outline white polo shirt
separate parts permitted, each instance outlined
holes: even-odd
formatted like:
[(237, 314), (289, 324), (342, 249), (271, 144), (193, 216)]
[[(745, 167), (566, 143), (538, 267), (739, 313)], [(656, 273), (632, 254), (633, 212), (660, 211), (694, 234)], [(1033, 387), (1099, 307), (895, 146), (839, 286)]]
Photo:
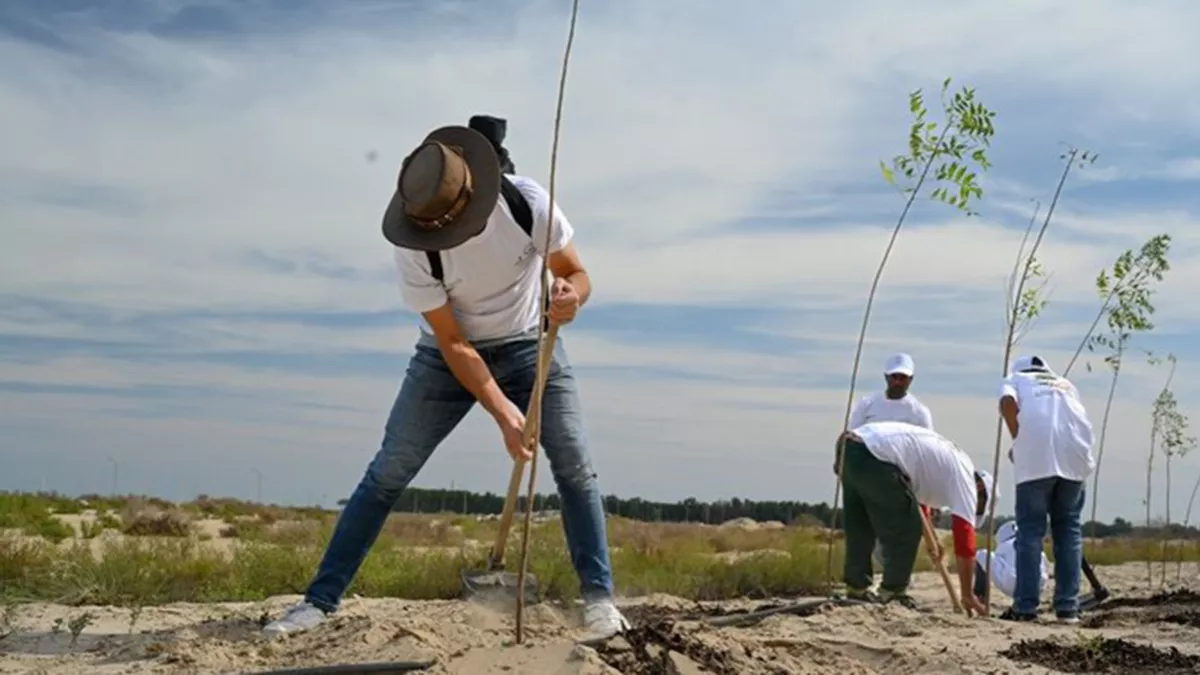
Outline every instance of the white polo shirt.
[[(400, 275), (402, 297), (407, 307), (417, 313), (431, 311), (451, 300), (453, 311), (468, 339), (473, 342), (496, 341), (536, 333), (541, 315), (541, 287), (538, 281), (550, 212), (549, 193), (539, 183), (529, 177), (509, 175), (509, 180), (521, 191), (533, 214), (532, 236), (525, 233), (513, 218), (503, 198), (499, 197), (483, 232), (455, 248), (440, 252), (445, 285), (433, 278), (426, 252), (395, 247), (395, 259)], [(563, 249), (573, 237), (573, 227), (556, 206), (550, 253)], [(420, 327), (425, 341), (432, 339), (427, 325), (422, 321)]]
[(1056, 476), (1070, 480), (1083, 481), (1090, 475), (1095, 465), (1093, 453), (1093, 429), (1076, 388), (1068, 379), (1048, 371), (1011, 374), (1001, 385), (1001, 397), (1012, 396), (1018, 407), (1018, 433), (1012, 444), (1014, 482), (1021, 483)]
[(884, 421), (867, 423), (851, 430), (878, 460), (895, 465), (910, 478), (915, 495), (921, 504), (936, 507), (947, 506), (951, 513), (971, 524), (977, 524), (976, 510), (978, 498), (974, 476), (974, 465), (969, 456), (950, 441), (933, 430), (902, 422)]
[(869, 422), (884, 421), (899, 421), (930, 429), (933, 429), (932, 417), (929, 408), (910, 393), (899, 399), (890, 399), (883, 390), (861, 397), (852, 411), (849, 428), (853, 429)]

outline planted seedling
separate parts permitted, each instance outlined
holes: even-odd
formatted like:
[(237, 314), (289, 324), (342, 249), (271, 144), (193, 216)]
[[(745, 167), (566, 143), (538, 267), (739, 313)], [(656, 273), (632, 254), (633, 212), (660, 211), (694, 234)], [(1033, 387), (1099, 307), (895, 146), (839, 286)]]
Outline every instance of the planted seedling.
[(130, 615), (128, 625), (128, 630), (129, 634), (133, 634), (136, 625), (144, 609), (144, 607), (141, 602), (137, 601), (129, 607)]
[(1092, 333), (1083, 342), (1089, 352), (1105, 351), (1103, 362), (1111, 373), (1109, 390), (1101, 422), (1093, 475), (1091, 520), (1094, 539), (1099, 478), (1105, 446), (1107, 428), (1122, 366), (1134, 336), (1148, 332), (1155, 327), (1152, 319), (1155, 309), (1151, 301), (1154, 291), (1153, 282), (1160, 281), (1170, 268), (1167, 256), (1170, 246), (1170, 235), (1162, 234), (1150, 239), (1136, 255), (1131, 248), (1120, 255), (1111, 268), (1101, 271), (1095, 282), (1098, 295), (1103, 299), (1101, 313), (1106, 319), (1108, 331), (1104, 333)]
[[(1151, 431), (1147, 459), (1145, 496), (1143, 502), (1145, 509), (1145, 526), (1148, 532), (1152, 527), (1152, 484), (1154, 460), (1161, 428), (1163, 406), (1167, 400), (1171, 384), (1176, 368), (1176, 360), (1174, 354), (1168, 354), (1166, 360), (1170, 365), (1167, 378), (1162, 389), (1153, 402)], [(1147, 556), (1146, 563), (1147, 585), (1152, 585), (1152, 577), (1153, 561)], [(1151, 357), (1151, 362), (1156, 365), (1160, 362), (1156, 357)]]
[[(994, 134), (994, 119), (996, 114), (976, 99), (974, 87), (950, 93), (951, 78), (945, 78), (941, 88), (942, 123), (931, 120), (923, 92), (920, 88), (909, 94), (909, 111), (912, 116), (908, 137), (908, 151), (893, 158), (890, 164), (881, 160), (879, 166), (885, 182), (896, 188), (905, 201), (870, 287), (856, 348), (842, 427), (843, 434), (848, 429), (863, 346), (875, 294), (898, 235), (915, 201), (932, 177), (932, 188), (927, 195), (930, 199), (946, 204), (969, 216), (977, 214), (973, 206), (985, 196), (977, 176), (992, 167), (987, 152)], [(835, 493), (831, 505), (830, 530), (836, 528), (843, 464), (842, 444), (839, 436), (837, 445)], [(833, 537), (828, 542), (827, 561), (827, 587), (833, 592)]]
[[(1025, 336), (1044, 311), (1047, 301), (1045, 292), (1047, 279), (1037, 254), (1072, 169), (1094, 162), (1097, 157), (1094, 153), (1071, 147), (1059, 157), (1065, 162), (1054, 194), (1043, 221), (1027, 253), (1025, 248), (1037, 215), (1036, 208), (1022, 240), (1006, 294), (1006, 331), (1001, 372), (1001, 378), (1007, 377), (1013, 349), (1021, 338)], [(998, 410), (992, 466), (993, 481), (999, 481), (1000, 457), (1004, 431), (1003, 419)], [(986, 550), (992, 551), (996, 503), (994, 499), (988, 506)], [(990, 606), (992, 556), (988, 556), (984, 572), (985, 580), (984, 605)]]
[(16, 632), (16, 625), (18, 610), (18, 605), (14, 602), (9, 602), (5, 604), (2, 614), (0, 612), (0, 641), (3, 641)]
[[(1101, 321), (1114, 310), (1113, 304), (1121, 294), (1137, 294), (1132, 290), (1140, 286), (1145, 287), (1151, 281), (1161, 281), (1163, 276), (1170, 268), (1166, 257), (1172, 240), (1169, 234), (1160, 234), (1148, 240), (1135, 256), (1131, 249), (1124, 252), (1113, 265), (1111, 279), (1106, 278), (1107, 270), (1103, 270), (1096, 282), (1097, 289), (1102, 298), (1102, 302), (1088, 330), (1083, 336), (1075, 352), (1063, 372), (1064, 378), (1068, 375), (1085, 349), (1092, 351), (1095, 332)], [(1103, 278), (1105, 287), (1100, 287)]]
[(87, 627), (93, 623), (94, 616), (89, 612), (85, 612), (69, 620), (67, 624), (69, 631), (71, 635), (70, 648), (74, 649), (80, 635)]
[[(1170, 510), (1171, 488), (1171, 466), (1173, 458), (1184, 456), (1196, 447), (1197, 439), (1189, 435), (1189, 421), (1187, 416), (1178, 410), (1178, 403), (1170, 385), (1176, 364), (1175, 355), (1169, 355), (1170, 373), (1166, 384), (1155, 400), (1152, 416), (1152, 433), (1151, 458), (1148, 462), (1147, 491), (1147, 500), (1150, 500), (1150, 475), (1155, 439), (1164, 456), (1165, 474), (1165, 521), (1162, 536), (1162, 551), (1160, 583), (1165, 585), (1168, 546), (1171, 535), (1171, 517)], [(1147, 506), (1147, 516), (1149, 521), (1150, 506)]]
[[(1182, 529), (1187, 532), (1190, 522), (1190, 518), (1197, 494), (1200, 489), (1200, 477), (1197, 477), (1192, 489), (1185, 512), (1185, 516), (1182, 525)], [(1177, 559), (1177, 582), (1181, 579), (1183, 559), (1183, 549), (1180, 549), (1180, 553)]]
[[(520, 645), (523, 641), (525, 588), (528, 566), (528, 557), (533, 500), (536, 490), (538, 449), (541, 430), (540, 414), (525, 436), (526, 446), (533, 449), (522, 527), (516, 595), (514, 641)], [(548, 190), (548, 202), (551, 206), (551, 213), (556, 202), (556, 185), (558, 152), (569, 63), (576, 30), (579, 11), (579, 0), (573, 0), (559, 79), (550, 156)], [(549, 358), (538, 357), (535, 381), (530, 410), (540, 411), (541, 399), (550, 365)], [(548, 342), (551, 349), (556, 338), (557, 327), (552, 327), (547, 334), (549, 298), (548, 284), (542, 283), (541, 307), (546, 308), (543, 312), (543, 320), (539, 322), (538, 343)], [(547, 227), (545, 250), (550, 251), (550, 238), (553, 227)], [(542, 279), (546, 274), (547, 257), (543, 257)], [(523, 467), (518, 466), (513, 468), (523, 472)], [(514, 471), (514, 477), (520, 476)]]

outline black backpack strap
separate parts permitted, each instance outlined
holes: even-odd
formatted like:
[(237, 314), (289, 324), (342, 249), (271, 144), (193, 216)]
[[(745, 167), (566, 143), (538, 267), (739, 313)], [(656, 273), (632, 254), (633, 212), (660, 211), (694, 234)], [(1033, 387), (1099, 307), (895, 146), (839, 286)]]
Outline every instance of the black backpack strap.
[[(501, 192), (514, 219), (525, 233), (532, 238), (533, 220), (532, 210), (524, 196), (515, 185), (506, 176), (501, 175)], [(549, 321), (543, 321), (544, 330), (549, 330)], [(549, 296), (547, 296), (547, 309), (548, 307)]]
[(440, 283), (444, 281), (443, 277), (444, 275), (440, 253), (436, 251), (428, 251), (426, 252), (430, 267), (431, 276)]
[(525, 233), (532, 237), (533, 215), (528, 203), (521, 192), (506, 176), (502, 175), (500, 186), (502, 195), (514, 219)]

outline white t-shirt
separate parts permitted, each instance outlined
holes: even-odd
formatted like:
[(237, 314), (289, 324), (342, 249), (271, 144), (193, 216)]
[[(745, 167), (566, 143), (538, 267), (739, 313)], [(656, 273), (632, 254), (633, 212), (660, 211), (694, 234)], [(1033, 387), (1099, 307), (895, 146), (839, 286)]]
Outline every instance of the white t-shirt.
[(861, 398), (852, 411), (849, 428), (853, 429), (869, 422), (882, 421), (896, 421), (905, 422), (933, 430), (932, 417), (929, 408), (910, 393), (899, 399), (889, 399), (884, 391), (879, 391)]
[[(1014, 596), (1016, 583), (1015, 525), (1010, 522), (1000, 527), (995, 538), (996, 546), (996, 551), (992, 561), (992, 584), (1010, 598)], [(1047, 580), (1050, 576), (1050, 566), (1047, 556), (1042, 551), (1040, 571), (1041, 578), (1039, 585)], [(987, 558), (989, 552), (985, 549), (979, 549), (976, 553), (976, 561), (982, 569), (986, 571), (988, 562)]]
[(932, 507), (948, 507), (951, 513), (970, 523), (977, 524), (977, 497), (973, 463), (967, 454), (950, 441), (933, 430), (902, 422), (883, 421), (867, 423), (852, 430), (875, 457), (882, 461), (895, 465), (910, 478), (914, 492), (919, 502)]
[(1013, 441), (1014, 482), (1020, 483), (1056, 476), (1070, 480), (1083, 481), (1090, 475), (1095, 465), (1093, 454), (1093, 429), (1076, 388), (1069, 380), (1050, 372), (1013, 373), (1002, 382), (1001, 397), (1010, 396), (1014, 398), (1018, 407), (1018, 435)]
[[(549, 218), (549, 193), (539, 183), (529, 177), (509, 175), (509, 179), (520, 191), (528, 203), (533, 216), (532, 235), (527, 235), (513, 218), (503, 198), (499, 198), (483, 232), (453, 249), (441, 251), (444, 285), (433, 278), (426, 252), (395, 247), (395, 259), (400, 274), (402, 297), (407, 307), (418, 313), (431, 311), (451, 300), (454, 313), (468, 339), (473, 342), (501, 340), (536, 332), (541, 315), (541, 287), (538, 281)], [(550, 252), (561, 250), (573, 239), (573, 227), (556, 206)], [(422, 322), (421, 331), (429, 335), (428, 327)]]

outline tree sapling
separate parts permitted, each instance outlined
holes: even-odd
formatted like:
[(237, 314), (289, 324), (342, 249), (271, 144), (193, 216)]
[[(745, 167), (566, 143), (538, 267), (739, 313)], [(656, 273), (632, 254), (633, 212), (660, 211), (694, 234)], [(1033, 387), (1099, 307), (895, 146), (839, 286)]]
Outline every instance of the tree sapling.
[[(1060, 158), (1064, 161), (1064, 167), (1044, 220), (1027, 254), (1025, 247), (1037, 213), (1036, 208), (1021, 244), (1005, 298), (1007, 312), (1001, 378), (1007, 377), (1013, 349), (1041, 315), (1047, 302), (1045, 295), (1046, 277), (1043, 268), (1036, 257), (1071, 170), (1094, 162), (1096, 157), (1094, 153), (1070, 147)], [(997, 419), (992, 467), (993, 480), (999, 481), (1000, 456), (1003, 438), (1003, 418), (997, 410)], [(988, 506), (986, 550), (992, 551), (996, 502), (992, 501)], [(992, 556), (988, 555), (984, 572), (985, 580), (984, 605), (990, 607)]]
[[(1166, 584), (1167, 550), (1171, 534), (1171, 513), (1170, 509), (1171, 491), (1171, 468), (1173, 458), (1183, 457), (1196, 447), (1197, 439), (1189, 435), (1189, 421), (1187, 415), (1178, 410), (1178, 404), (1173, 391), (1169, 388), (1170, 378), (1168, 378), (1168, 385), (1163, 388), (1154, 403), (1152, 426), (1157, 432), (1158, 445), (1164, 456), (1165, 480), (1165, 521), (1162, 536), (1162, 553), (1160, 583)], [(1176, 362), (1175, 358), (1172, 354), (1169, 358), (1173, 375)], [(1151, 493), (1148, 488), (1147, 498)]]
[[(1148, 532), (1152, 526), (1152, 485), (1154, 458), (1157, 448), (1165, 406), (1169, 401), (1173, 401), (1173, 397), (1170, 393), (1171, 384), (1176, 368), (1176, 359), (1174, 354), (1168, 354), (1166, 359), (1170, 366), (1166, 380), (1162, 389), (1153, 402), (1151, 432), (1147, 460), (1145, 496), (1143, 500), (1145, 508), (1145, 525)], [(1152, 575), (1153, 563), (1151, 559), (1147, 557), (1146, 561), (1147, 585), (1152, 585)], [(1155, 364), (1159, 362), (1156, 357), (1150, 360)]]
[(1102, 270), (1096, 280), (1096, 291), (1103, 300), (1101, 313), (1106, 316), (1108, 333), (1093, 333), (1083, 342), (1090, 353), (1101, 349), (1108, 351), (1102, 360), (1111, 372), (1110, 385), (1102, 418), (1096, 453), (1096, 466), (1093, 473), (1092, 504), (1090, 516), (1094, 536), (1096, 512), (1098, 501), (1098, 485), (1109, 419), (1122, 365), (1133, 337), (1155, 328), (1152, 319), (1156, 307), (1150, 302), (1154, 292), (1152, 282), (1161, 281), (1169, 266), (1168, 255), (1171, 236), (1163, 234), (1150, 239), (1136, 255), (1131, 248), (1120, 255), (1109, 270)]
[[(879, 164), (884, 180), (906, 198), (870, 287), (856, 348), (842, 428), (843, 435), (848, 429), (860, 361), (874, 297), (884, 270), (901, 228), (917, 197), (921, 195), (932, 170), (935, 187), (928, 194), (929, 198), (949, 205), (969, 216), (978, 214), (972, 206), (985, 194), (977, 179), (978, 173), (985, 172), (991, 167), (987, 152), (994, 134), (994, 112), (976, 100), (974, 88), (964, 88), (950, 95), (951, 78), (945, 78), (941, 88), (942, 124), (930, 119), (923, 92), (920, 88), (909, 94), (909, 109), (912, 116), (908, 138), (908, 152), (894, 157), (890, 165), (881, 160)], [(836, 528), (843, 464), (842, 441), (838, 437), (835, 463), (837, 478), (831, 508), (830, 529)], [(827, 582), (829, 589), (833, 589), (833, 537), (828, 542), (827, 561)]]
[[(1197, 494), (1200, 489), (1200, 477), (1199, 475), (1193, 485), (1185, 512), (1185, 516), (1182, 525), (1182, 529), (1186, 532), (1190, 523), (1190, 518)], [(1180, 579), (1182, 573), (1183, 553), (1181, 548), (1180, 553), (1177, 559), (1177, 583)]]

